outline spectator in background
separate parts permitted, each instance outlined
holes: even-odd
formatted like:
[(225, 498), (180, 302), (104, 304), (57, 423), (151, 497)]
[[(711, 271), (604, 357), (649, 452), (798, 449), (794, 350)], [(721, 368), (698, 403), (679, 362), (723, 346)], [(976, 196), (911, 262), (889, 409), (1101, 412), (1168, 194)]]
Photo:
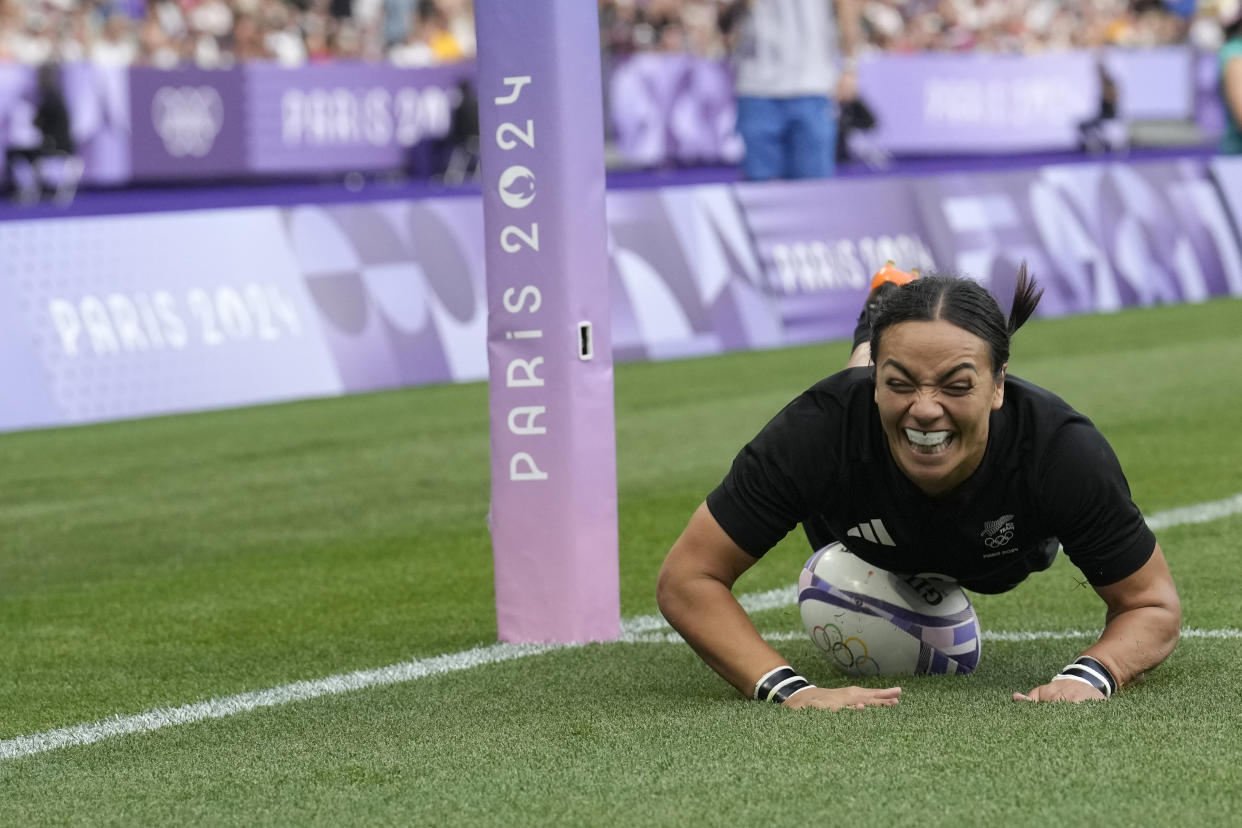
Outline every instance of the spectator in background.
[(1225, 110), (1226, 123), (1219, 147), (1221, 154), (1242, 154), (1242, 75), (1242, 0), (1222, 0), (1218, 4), (1218, 18), (1224, 32), (1224, 42), (1218, 53), (1219, 87)]
[(331, 20), (327, 15), (311, 13), (303, 18), (303, 27), (307, 60), (312, 64), (318, 64), (331, 62), (333, 58), (332, 45), (330, 39)]
[(231, 35), (230, 50), (234, 59), (238, 61), (255, 61), (270, 60), (273, 56), (266, 43), (263, 32), (258, 21), (254, 15), (244, 13), (235, 15)]
[(437, 0), (439, 6), (447, 18), (448, 29), (463, 54), (464, 59), (471, 59), (476, 56), (477, 48), (475, 30), (473, 0)]
[(5, 151), (4, 175), (0, 183), (0, 194), (9, 198), (17, 193), (17, 161), (25, 161), (33, 173), (41, 194), (49, 193), (54, 189), (44, 173), (42, 163), (45, 158), (53, 156), (72, 156), (76, 151), (68, 111), (61, 88), (59, 66), (50, 62), (39, 67), (33, 115), (28, 121), (11, 124), (10, 142)]
[(833, 13), (834, 0), (734, 0), (721, 20), (731, 43), (736, 72), (737, 130), (745, 146), (741, 172), (747, 180), (814, 178), (832, 176), (835, 167), (836, 127), (831, 96), (836, 81), (839, 38), (847, 60), (852, 60), (859, 38), (857, 0), (835, 0), (837, 14)]
[(405, 42), (394, 47), (388, 52), (389, 60), (398, 66), (407, 67), (426, 66), (454, 62), (466, 59), (466, 53), (451, 31), (448, 17), (433, 0), (420, 0), (417, 22), (411, 29)]
[(415, 0), (385, 0), (383, 28), (384, 48), (387, 50), (405, 42), (410, 32), (415, 9)]
[(138, 54), (138, 44), (132, 33), (132, 21), (121, 12), (112, 12), (107, 18), (99, 38), (92, 44), (89, 55), (91, 62), (102, 65), (119, 66), (130, 66), (137, 62)]
[(448, 16), (434, 0), (422, 0), (418, 12), (418, 25), (431, 52), (434, 63), (451, 63), (465, 59), (466, 53), (452, 31)]
[(1122, 142), (1117, 126), (1125, 127), (1117, 121), (1119, 98), (1119, 92), (1116, 82), (1107, 68), (1102, 57), (1097, 62), (1097, 74), (1100, 87), (1099, 106), (1096, 116), (1079, 124), (1079, 150), (1087, 152), (1109, 152), (1121, 148)]
[(175, 68), (181, 62), (182, 54), (173, 38), (161, 24), (154, 7), (152, 8), (141, 25), (138, 39), (139, 55), (138, 60), (141, 64), (163, 69)]
[[(877, 119), (870, 108), (858, 93), (857, 76), (853, 70), (848, 69), (841, 73), (837, 83), (836, 94), (838, 109), (838, 122), (835, 157), (837, 164), (846, 162), (859, 155), (850, 144), (857, 144), (856, 135), (874, 129), (877, 124)], [(861, 159), (870, 162), (874, 157)]]
[(307, 62), (307, 49), (294, 7), (280, 0), (267, 0), (260, 12), (264, 34), (265, 47), (276, 61), (285, 66), (298, 66)]

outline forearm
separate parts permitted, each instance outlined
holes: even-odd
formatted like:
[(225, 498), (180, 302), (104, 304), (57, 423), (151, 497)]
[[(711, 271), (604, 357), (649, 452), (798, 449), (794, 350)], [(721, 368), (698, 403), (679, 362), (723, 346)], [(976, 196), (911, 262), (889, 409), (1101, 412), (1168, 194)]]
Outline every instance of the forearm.
[(837, 0), (836, 6), (839, 31), (843, 56), (848, 59), (856, 59), (861, 51), (862, 40), (861, 17), (858, 0)]
[(1147, 606), (1124, 611), (1109, 617), (1100, 639), (1082, 654), (1097, 659), (1110, 669), (1120, 688), (1130, 684), (1143, 673), (1164, 661), (1170, 654), (1178, 641), (1180, 626), (1180, 611), (1177, 607)]
[(711, 577), (696, 577), (677, 581), (661, 581), (658, 597), (659, 608), (668, 621), (710, 667), (746, 697), (751, 697), (757, 679), (773, 668), (786, 663), (782, 656), (761, 637), (749, 617), (725, 584)]

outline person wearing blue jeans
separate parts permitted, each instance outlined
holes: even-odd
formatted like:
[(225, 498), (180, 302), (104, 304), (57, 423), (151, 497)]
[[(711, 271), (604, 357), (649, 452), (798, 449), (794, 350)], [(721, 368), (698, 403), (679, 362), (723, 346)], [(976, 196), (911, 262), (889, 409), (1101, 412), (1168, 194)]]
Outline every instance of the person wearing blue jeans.
[(722, 12), (721, 23), (730, 41), (737, 101), (737, 129), (745, 148), (741, 171), (747, 180), (828, 177), (835, 172), (836, 108), (832, 96), (843, 46), (847, 62), (859, 38), (857, 0), (736, 0)]
[(802, 96), (786, 98), (768, 98), (744, 96), (737, 99), (737, 130), (745, 145), (745, 154), (742, 161), (743, 176), (748, 180), (819, 178), (833, 176), (835, 169), (836, 122), (833, 102), (822, 96)]

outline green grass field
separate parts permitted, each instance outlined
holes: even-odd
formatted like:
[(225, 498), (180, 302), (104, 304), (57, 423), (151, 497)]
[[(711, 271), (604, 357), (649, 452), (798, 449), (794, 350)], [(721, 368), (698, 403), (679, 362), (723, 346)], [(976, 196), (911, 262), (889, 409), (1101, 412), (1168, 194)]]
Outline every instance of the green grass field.
[[(744, 701), (679, 642), (594, 644), (0, 760), (0, 824), (793, 825), (812, 823), (870, 825), (1236, 825), (1242, 823), (1242, 639), (1238, 593), (1242, 514), (1158, 531), (1182, 595), (1186, 635), (1169, 661), (1107, 704), (1017, 705), (1009, 694), (1044, 682), (1090, 639), (985, 640), (981, 667), (973, 676), (908, 679), (900, 707), (834, 714), (788, 711)], [(484, 524), (489, 489), (486, 388), (475, 383), (241, 410), (0, 436), (0, 744), (43, 732), (494, 645), (491, 545)], [(1056, 390), (1095, 421), (1118, 451), (1138, 504), (1150, 515), (1242, 494), (1242, 300), (1029, 323), (1015, 339), (1010, 371)], [(835, 344), (681, 362), (617, 366), (616, 385), (623, 615), (655, 614), (654, 578), (666, 550), (740, 447), (787, 400), (844, 361), (846, 345)], [(1099, 629), (1103, 605), (1063, 559), (1007, 595), (974, 597), (985, 630), (1014, 633)], [(757, 611), (756, 623), (812, 681), (836, 681), (801, 629), (795, 606)], [(742, 594), (792, 586), (808, 550), (793, 534), (738, 584)]]

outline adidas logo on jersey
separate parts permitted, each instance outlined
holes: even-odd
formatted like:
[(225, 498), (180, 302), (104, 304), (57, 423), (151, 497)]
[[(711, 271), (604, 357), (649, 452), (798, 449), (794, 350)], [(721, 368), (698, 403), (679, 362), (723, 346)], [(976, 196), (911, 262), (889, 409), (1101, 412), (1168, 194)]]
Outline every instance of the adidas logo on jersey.
[(879, 517), (859, 524), (847, 531), (847, 536), (862, 538), (870, 542), (890, 546), (896, 546)]

